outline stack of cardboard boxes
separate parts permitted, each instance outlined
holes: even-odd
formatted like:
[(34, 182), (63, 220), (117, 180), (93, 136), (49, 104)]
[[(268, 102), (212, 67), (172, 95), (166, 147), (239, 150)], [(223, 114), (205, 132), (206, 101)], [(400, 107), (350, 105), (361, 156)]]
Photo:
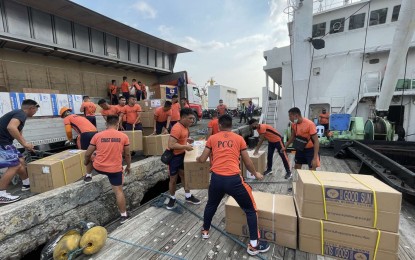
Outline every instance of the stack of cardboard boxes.
[(148, 156), (150, 155), (161, 156), (163, 153), (168, 147), (168, 142), (170, 135), (168, 134), (166, 135), (153, 135), (145, 136), (143, 137), (143, 141), (144, 155)]
[[(264, 151), (259, 151), (257, 155), (254, 155), (254, 150), (251, 150), (247, 152), (254, 165), (257, 172), (263, 173), (266, 169), (266, 157), (267, 153)], [(255, 179), (255, 176), (247, 170), (245, 165), (241, 159), (241, 173), (244, 178), (251, 179)]]
[(398, 233), (401, 202), (401, 194), (395, 190), (372, 176), (331, 172), (317, 172), (306, 170), (298, 170), (298, 180), (294, 186), (294, 196), (299, 218), (299, 247), (301, 251), (347, 259), (398, 259), (398, 251), (399, 237)]
[(137, 105), (138, 103), (141, 107), (142, 109), (141, 116), (141, 121), (143, 128), (143, 136), (147, 136), (152, 134), (154, 130), (154, 115), (155, 109), (163, 105), (164, 105), (165, 100), (163, 99), (154, 99), (152, 100), (147, 100), (137, 101)]

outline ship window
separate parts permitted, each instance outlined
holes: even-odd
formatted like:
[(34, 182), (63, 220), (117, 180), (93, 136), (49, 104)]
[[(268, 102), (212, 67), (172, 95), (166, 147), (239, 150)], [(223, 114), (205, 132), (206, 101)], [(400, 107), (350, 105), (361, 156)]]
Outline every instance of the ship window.
[(401, 5), (396, 5), (398, 6), (394, 6), (392, 14), (392, 18), (391, 21), (394, 22), (398, 20), (400, 9)]
[(380, 9), (372, 11), (371, 10), (370, 19), (370, 26), (374, 25), (383, 24), (386, 22), (387, 12), (387, 8), (382, 8), (384, 9)]
[(325, 35), (326, 25), (325, 21), (324, 23), (321, 23), (313, 25), (312, 33), (312, 37), (316, 37), (323, 36)]
[(349, 30), (351, 30), (360, 28), (364, 27), (365, 19), (365, 17), (366, 13), (360, 13), (362, 14), (353, 15), (350, 17), (349, 24)]
[(331, 21), (330, 24), (330, 34), (342, 32), (344, 31), (344, 24), (345, 18), (339, 18), (341, 19), (336, 19)]

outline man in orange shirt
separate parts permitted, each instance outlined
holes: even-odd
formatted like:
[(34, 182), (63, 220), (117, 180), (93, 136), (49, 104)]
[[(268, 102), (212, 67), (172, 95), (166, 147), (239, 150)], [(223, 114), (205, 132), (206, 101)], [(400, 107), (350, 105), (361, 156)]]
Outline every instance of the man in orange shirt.
[(147, 99), (147, 92), (145, 84), (140, 81), (138, 81), (138, 86), (139, 84), (142, 93), (141, 100), (143, 100)]
[[(172, 129), (169, 139), (168, 144), (168, 148), (173, 151), (174, 155), (169, 164), (169, 171), (170, 177), (169, 188), (170, 198), (166, 208), (171, 209), (175, 207), (176, 200), (175, 196), (177, 177), (179, 175), (182, 181), (184, 187), (184, 161), (185, 151), (190, 151), (194, 149), (189, 143), (193, 143), (193, 140), (189, 138), (190, 134), (189, 129), (195, 119), (192, 109), (187, 108), (180, 110), (180, 120)], [(191, 194), (189, 190), (185, 190), (186, 203), (187, 202), (194, 204), (200, 204), (201, 202)]]
[(163, 133), (166, 134), (169, 132), (170, 124), (172, 113), (171, 109), (172, 105), (173, 104), (169, 101), (165, 101), (164, 107), (160, 107), (155, 110), (154, 115), (154, 133), (152, 134), (156, 134), (158, 135)]
[(184, 108), (190, 108), (189, 104), (188, 103), (187, 98), (183, 97), (181, 99), (181, 107)]
[(326, 108), (325, 110), (323, 107), (322, 112), (319, 116), (319, 124), (323, 126), (324, 126), (324, 131), (325, 131), (324, 135), (327, 136), (327, 132), (329, 129), (329, 115), (330, 117), (329, 113), (326, 112)]
[(125, 222), (129, 217), (126, 210), (126, 202), (123, 190), (123, 168), (122, 161), (124, 156), (126, 164), (125, 173), (129, 175), (130, 171), (131, 158), (129, 148), (129, 139), (124, 133), (117, 131), (119, 124), (118, 116), (110, 115), (107, 118), (107, 129), (97, 134), (93, 137), (85, 154), (85, 165), (91, 164), (91, 157), (94, 152), (96, 153), (93, 163), (94, 170), (99, 174), (106, 175), (108, 178), (111, 184), (116, 197), (117, 205), (121, 215), (121, 224)]
[(232, 117), (229, 115), (224, 115), (219, 118), (219, 124), (220, 132), (212, 136), (207, 140), (205, 148), (201, 156), (195, 159), (200, 163), (205, 162), (211, 154), (213, 158), (211, 165), (211, 179), (208, 194), (208, 201), (204, 213), (204, 221), (202, 233), (202, 239), (209, 239), (209, 231), (212, 219), (221, 201), (225, 194), (232, 196), (245, 213), (249, 229), (250, 242), (246, 251), (251, 255), (255, 255), (259, 253), (268, 251), (270, 247), (266, 241), (260, 241), (259, 237), (258, 220), (256, 204), (253, 197), (251, 188), (244, 180), (240, 173), (240, 156), (248, 170), (253, 173), (257, 179), (263, 179), (262, 173), (257, 172), (246, 150), (247, 146), (244, 139), (240, 136), (232, 132)]
[(129, 88), (130, 86), (128, 82), (127, 83), (127, 78), (125, 75), (123, 78), (123, 81), (121, 85), (121, 91), (124, 97), (127, 99), (129, 98)]
[(180, 113), (181, 107), (179, 103), (178, 102), (178, 95), (176, 94), (175, 93), (172, 97), (172, 105), (171, 109), (172, 113), (171, 120), (171, 127), (173, 127), (180, 119)]
[[(69, 142), (73, 141), (72, 140), (72, 128), (78, 134), (77, 139), (77, 145), (78, 149), (87, 150), (91, 140), (97, 132), (96, 127), (89, 121), (85, 118), (71, 113), (72, 109), (65, 107), (61, 107), (59, 115), (65, 120), (63, 120), (65, 127), (66, 134)], [(92, 164), (88, 164), (86, 168), (87, 173), (84, 178), (84, 183), (90, 183), (92, 176)]]
[(217, 107), (218, 116), (222, 116), (222, 115), (226, 114), (227, 110), (227, 106), (224, 104), (222, 99), (219, 100), (219, 105)]
[(132, 85), (135, 89), (136, 90), (135, 94), (137, 95), (135, 95), (137, 100), (140, 101), (141, 99), (142, 94), (141, 87), (137, 82), (136, 79), (133, 79), (132, 81)]
[[(296, 150), (295, 159), (295, 169), (301, 169), (303, 164), (307, 164), (310, 170), (316, 170), (316, 168), (320, 166), (319, 153), (319, 140), (318, 140), (316, 127), (314, 123), (308, 119), (301, 116), (301, 112), (299, 108), (295, 107), (289, 110), (289, 120), (292, 122), (291, 127), (292, 131), (291, 136), (286, 145), (287, 148), (293, 142), (293, 146)], [(280, 149), (285, 151), (285, 148)]]
[(90, 100), (89, 96), (84, 96), (83, 98), (83, 102), (80, 108), (80, 111), (84, 113), (85, 117), (96, 127), (96, 119), (95, 115), (96, 107), (94, 103), (90, 101)]
[(108, 115), (115, 115), (119, 116), (119, 121), (122, 122), (122, 120), (121, 111), (119, 107), (115, 105), (108, 105), (107, 101), (105, 99), (101, 99), (98, 101), (98, 105), (102, 108), (101, 114), (104, 118), (106, 121)]
[(251, 119), (248, 123), (253, 130), (257, 130), (259, 137), (259, 141), (255, 149), (254, 154), (257, 155), (260, 148), (264, 140), (267, 139), (268, 141), (268, 151), (267, 164), (267, 168), (263, 175), (267, 175), (272, 172), (272, 167), (274, 151), (277, 150), (283, 162), (286, 172), (285, 179), (289, 179), (292, 176), (289, 163), (288, 161), (288, 157), (285, 150), (283, 151), (284, 145), (282, 141), (283, 138), (279, 132), (269, 125), (265, 124), (259, 124), (257, 119)]
[(118, 100), (117, 96), (118, 88), (116, 85), (116, 80), (112, 80), (111, 82), (111, 86), (110, 84), (109, 88), (111, 100), (111, 104), (113, 105), (117, 105), (118, 104)]
[(215, 111), (212, 112), (212, 118), (210, 122), (209, 120), (208, 127), (208, 133), (206, 138), (207, 140), (210, 136), (215, 134), (219, 132), (219, 125), (218, 123), (217, 112)]
[(126, 98), (124, 96), (120, 96), (119, 98), (118, 105), (116, 106), (123, 115), (122, 116), (122, 122), (121, 122), (119, 130), (125, 130), (126, 125), (126, 114), (124, 112), (124, 108), (126, 105)]
[(136, 97), (134, 96), (130, 96), (128, 101), (128, 105), (124, 106), (121, 114), (126, 116), (126, 120), (125, 129), (126, 131), (137, 130), (143, 130), (140, 118), (140, 114), (142, 111), (140, 104), (136, 104)]

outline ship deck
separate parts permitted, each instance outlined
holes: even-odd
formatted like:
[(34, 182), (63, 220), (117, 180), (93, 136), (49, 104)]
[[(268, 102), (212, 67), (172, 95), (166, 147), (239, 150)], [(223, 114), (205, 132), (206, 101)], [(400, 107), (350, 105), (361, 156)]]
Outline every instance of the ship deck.
[[(81, 259), (174, 259), (174, 257), (160, 254), (160, 252), (166, 253), (182, 259), (253, 259), (257, 258), (248, 255), (243, 247), (213, 228), (211, 227), (210, 238), (206, 240), (201, 239), (200, 232), (203, 221), (184, 208), (181, 214), (176, 212), (146, 204), (134, 213), (132, 218), (122, 225), (115, 228), (116, 224), (108, 226), (109, 237), (103, 249), (95, 255), (87, 257)], [(400, 220), (400, 229), (399, 260), (415, 259), (415, 235), (415, 206), (409, 201), (404, 198)], [(263, 183), (252, 184), (253, 190), (281, 194), (292, 194), (288, 190), (293, 184), (283, 179), (284, 171), (280, 158), (274, 157), (274, 169), (273, 174), (266, 176)], [(265, 259), (333, 259), (328, 257), (320, 256), (271, 244), (270, 250), (261, 256)], [(353, 160), (341, 160), (328, 156), (321, 156), (322, 170), (348, 173), (357, 172), (358, 162)], [(192, 191), (202, 201), (201, 205), (185, 205), (201, 217), (207, 201), (207, 190)], [(221, 229), (225, 230), (225, 199), (224, 197), (217, 211), (212, 223)], [(184, 190), (180, 189), (175, 195), (178, 200), (184, 201)], [(249, 238), (242, 237), (236, 237), (246, 245)], [(290, 155), (291, 163), (294, 155)], [(160, 251), (155, 252), (147, 249)]]

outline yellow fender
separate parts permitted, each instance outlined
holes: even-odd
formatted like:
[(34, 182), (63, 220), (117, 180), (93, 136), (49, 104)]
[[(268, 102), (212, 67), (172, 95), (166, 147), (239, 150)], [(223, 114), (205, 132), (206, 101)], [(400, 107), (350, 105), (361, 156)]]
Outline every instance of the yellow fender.
[(88, 230), (82, 237), (80, 241), (80, 248), (84, 248), (83, 253), (87, 255), (91, 255), (94, 254), (100, 250), (105, 244), (107, 237), (107, 231), (104, 227), (100, 226), (95, 226)]
[(56, 260), (67, 260), (70, 252), (75, 250), (79, 248), (79, 244), (81, 239), (81, 235), (78, 232), (74, 231), (70, 231), (64, 236), (60, 239), (55, 248), (53, 252), (53, 259)]

